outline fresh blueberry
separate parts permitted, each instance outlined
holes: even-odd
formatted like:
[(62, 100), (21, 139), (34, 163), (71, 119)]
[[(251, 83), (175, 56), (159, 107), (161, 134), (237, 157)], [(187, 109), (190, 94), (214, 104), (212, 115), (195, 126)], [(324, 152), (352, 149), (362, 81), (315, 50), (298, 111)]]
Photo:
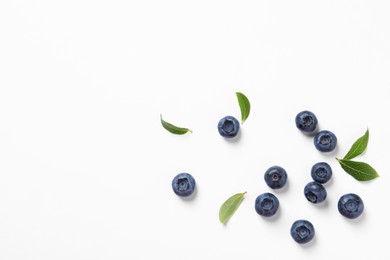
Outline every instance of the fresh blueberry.
[(327, 195), (327, 194), (326, 190), (322, 184), (315, 182), (310, 182), (305, 186), (304, 190), (304, 194), (308, 201), (309, 201), (316, 204), (316, 203), (320, 203), (324, 201), (326, 199)]
[(236, 136), (238, 133), (240, 128), (240, 124), (238, 120), (232, 116), (226, 116), (219, 121), (218, 126), (218, 130), (221, 136), (228, 138), (232, 138)]
[(267, 217), (273, 216), (277, 211), (279, 207), (279, 202), (278, 198), (274, 195), (270, 193), (263, 193), (256, 198), (255, 205), (255, 209), (258, 214)]
[(173, 178), (172, 184), (172, 188), (173, 190), (178, 196), (185, 197), (189, 196), (194, 192), (196, 183), (195, 184), (195, 180), (192, 175), (191, 175), (187, 173), (181, 173), (177, 175)]
[(320, 162), (313, 165), (311, 171), (311, 176), (313, 179), (315, 181), (319, 183), (323, 184), (329, 181), (332, 176), (332, 169), (328, 163), (324, 162)]
[(354, 219), (360, 216), (362, 213), (364, 209), (364, 204), (362, 200), (358, 195), (351, 193), (341, 196), (341, 197), (338, 202), (338, 209), (341, 215), (345, 217), (350, 219)]
[(285, 186), (287, 181), (287, 174), (284, 168), (283, 168), (279, 166), (272, 166), (265, 172), (264, 177), (266, 183), (270, 188), (275, 189), (279, 189)]
[(292, 225), (290, 231), (290, 233), (292, 237), (297, 243), (302, 244), (303, 244), (307, 243), (312, 240), (315, 234), (314, 225), (313, 227), (312, 223), (306, 220), (296, 220)]
[(317, 133), (314, 138), (314, 144), (317, 150), (321, 151), (322, 152), (330, 152), (334, 150), (336, 146), (337, 142), (337, 138), (334, 133), (331, 132), (327, 130), (324, 130)]
[(296, 127), (303, 132), (306, 133), (310, 134), (315, 132), (317, 129), (318, 120), (317, 119), (315, 115), (310, 111), (302, 111), (296, 115), (295, 120)]

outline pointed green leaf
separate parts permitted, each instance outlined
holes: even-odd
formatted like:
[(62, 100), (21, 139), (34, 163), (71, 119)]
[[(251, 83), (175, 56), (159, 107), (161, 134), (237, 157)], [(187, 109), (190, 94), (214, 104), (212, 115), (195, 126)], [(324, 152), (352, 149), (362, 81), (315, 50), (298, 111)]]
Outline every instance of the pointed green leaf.
[(343, 159), (352, 159), (361, 154), (364, 152), (368, 144), (369, 138), (369, 131), (368, 128), (364, 135), (357, 140), (352, 146), (349, 151), (344, 157)]
[(189, 132), (193, 133), (192, 132), (190, 129), (186, 128), (178, 127), (174, 125), (163, 120), (162, 115), (160, 115), (160, 118), (162, 126), (168, 131), (174, 134), (181, 135), (185, 134)]
[(219, 219), (221, 223), (225, 223), (235, 212), (240, 205), (244, 198), (244, 195), (247, 193), (245, 192), (243, 193), (239, 193), (232, 196), (225, 201), (220, 208), (219, 215)]
[(373, 179), (379, 177), (378, 173), (369, 164), (362, 162), (358, 162), (349, 160), (341, 159), (337, 159), (343, 169), (349, 174), (356, 179), (360, 181), (368, 181)]
[(243, 93), (237, 92), (236, 93), (236, 94), (239, 104), (241, 112), (241, 124), (245, 123), (244, 122), (248, 117), (250, 113), (250, 103), (248, 99)]

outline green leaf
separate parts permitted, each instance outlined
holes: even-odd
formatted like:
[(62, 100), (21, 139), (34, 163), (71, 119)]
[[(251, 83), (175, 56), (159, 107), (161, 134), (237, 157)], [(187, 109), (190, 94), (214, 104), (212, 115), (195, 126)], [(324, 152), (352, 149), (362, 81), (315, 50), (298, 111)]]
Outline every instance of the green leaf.
[(368, 181), (373, 179), (379, 177), (378, 173), (368, 164), (367, 163), (348, 160), (342, 159), (338, 159), (336, 158), (340, 164), (343, 169), (349, 174), (356, 179), (360, 181)]
[(174, 125), (163, 120), (162, 116), (160, 113), (160, 118), (162, 126), (168, 131), (174, 134), (181, 135), (185, 134), (189, 132), (193, 133), (191, 132), (193, 131), (187, 128), (178, 127)]
[(350, 149), (343, 159), (352, 159), (361, 154), (364, 152), (368, 144), (369, 138), (369, 131), (368, 128), (364, 135), (357, 140), (355, 142)]
[(245, 123), (244, 122), (248, 117), (250, 113), (250, 103), (248, 99), (243, 93), (237, 92), (236, 93), (236, 94), (240, 108), (241, 112), (241, 124)]
[(245, 192), (243, 193), (239, 193), (232, 196), (225, 201), (220, 208), (219, 215), (219, 219), (221, 223), (225, 223), (235, 212), (240, 205), (244, 198), (244, 195), (247, 193)]

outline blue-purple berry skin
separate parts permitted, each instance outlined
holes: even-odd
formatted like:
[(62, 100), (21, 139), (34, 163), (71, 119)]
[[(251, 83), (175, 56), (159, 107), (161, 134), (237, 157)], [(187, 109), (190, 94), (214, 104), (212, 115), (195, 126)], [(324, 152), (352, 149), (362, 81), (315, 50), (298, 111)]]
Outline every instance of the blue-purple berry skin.
[(327, 192), (325, 188), (322, 184), (312, 181), (314, 182), (310, 182), (305, 186), (304, 190), (304, 194), (307, 200), (315, 204), (323, 202), (326, 198), (327, 196)]
[(290, 230), (290, 234), (293, 239), (299, 244), (303, 244), (307, 243), (313, 239), (315, 235), (315, 230), (313, 225), (310, 221), (304, 220), (296, 220), (292, 225)]
[(224, 137), (227, 138), (231, 138), (235, 137), (238, 133), (240, 129), (240, 124), (238, 120), (235, 117), (231, 116), (226, 116), (220, 120), (217, 126), (219, 134)]
[(287, 173), (285, 169), (279, 166), (273, 166), (268, 169), (267, 170), (264, 175), (264, 179), (266, 183), (270, 188), (275, 189), (279, 189), (285, 186), (287, 181)]
[(273, 216), (278, 211), (279, 205), (279, 201), (277, 197), (274, 194), (270, 193), (263, 193), (258, 196), (255, 201), (255, 209), (258, 214), (262, 216), (269, 217)]
[(310, 111), (304, 110), (306, 111), (302, 111), (296, 115), (295, 120), (296, 127), (304, 133), (307, 134), (311, 134), (315, 133), (317, 129), (318, 121), (314, 113)]
[(176, 175), (172, 181), (171, 185), (173, 190), (175, 194), (181, 197), (185, 197), (189, 196), (194, 192), (196, 184), (195, 180), (191, 174), (187, 173), (181, 173), (177, 175)]
[(313, 180), (319, 183), (323, 184), (327, 182), (331, 179), (332, 175), (332, 169), (330, 165), (328, 163), (324, 162), (319, 162), (315, 164), (314, 164), (311, 169), (311, 176)]
[(337, 139), (336, 135), (332, 132), (327, 130), (324, 130), (319, 132), (315, 135), (313, 140), (315, 148), (318, 150), (322, 152), (329, 152), (333, 151), (336, 147), (337, 143)]
[(352, 219), (358, 218), (363, 212), (364, 210), (364, 204), (362, 199), (356, 194), (352, 193), (348, 193), (340, 197), (339, 201), (338, 202), (338, 209), (341, 215), (342, 215), (347, 218)]

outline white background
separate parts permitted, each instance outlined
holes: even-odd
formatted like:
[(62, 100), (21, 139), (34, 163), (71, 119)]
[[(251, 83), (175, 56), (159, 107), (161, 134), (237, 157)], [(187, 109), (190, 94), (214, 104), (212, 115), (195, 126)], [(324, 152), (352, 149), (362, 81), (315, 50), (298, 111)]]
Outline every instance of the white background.
[[(318, 259), (388, 259), (389, 209), (389, 145), (390, 29), (390, 1), (302, 1), (212, 1), (161, 0), (157, 1), (92, 1), (80, 0), (58, 1), (9, 1), (0, 1), (0, 259)], [(369, 127), (371, 135), (368, 149), (358, 160), (369, 162), (382, 177), (368, 183), (360, 183), (344, 172), (334, 158), (343, 156), (354, 141)], [(270, 219), (258, 216), (253, 208), (257, 194), (270, 191), (263, 179), (264, 170), (273, 165), (283, 166), (288, 172), (288, 188), (274, 192), (281, 202), (280, 215)], [(323, 155), (314, 149), (311, 138), (303, 135), (295, 127), (294, 116), (304, 108), (313, 111), (319, 119), (321, 129), (333, 130), (339, 140), (337, 152)], [(323, 205), (312, 205), (303, 197), (303, 187), (310, 179), (310, 167), (318, 161), (327, 161), (334, 169), (334, 178), (327, 186), (328, 198)], [(225, 115), (240, 117), (235, 91), (243, 91), (251, 101), (252, 110), (237, 142), (228, 142), (218, 135), (216, 124)], [(359, 194), (365, 202), (365, 213), (355, 221), (346, 220), (337, 211), (337, 199), (347, 191)], [(179, 199), (171, 189), (171, 179), (180, 172), (190, 172), (197, 180), (197, 194), (190, 200)], [(316, 228), (316, 239), (306, 247), (296, 244), (288, 234), (292, 222), (301, 218), (310, 220)], [(218, 222), (219, 206), (232, 194), (248, 191), (240, 208), (225, 226)], [(159, 121), (160, 112), (168, 122), (194, 130), (192, 134), (177, 137), (164, 130)]]

